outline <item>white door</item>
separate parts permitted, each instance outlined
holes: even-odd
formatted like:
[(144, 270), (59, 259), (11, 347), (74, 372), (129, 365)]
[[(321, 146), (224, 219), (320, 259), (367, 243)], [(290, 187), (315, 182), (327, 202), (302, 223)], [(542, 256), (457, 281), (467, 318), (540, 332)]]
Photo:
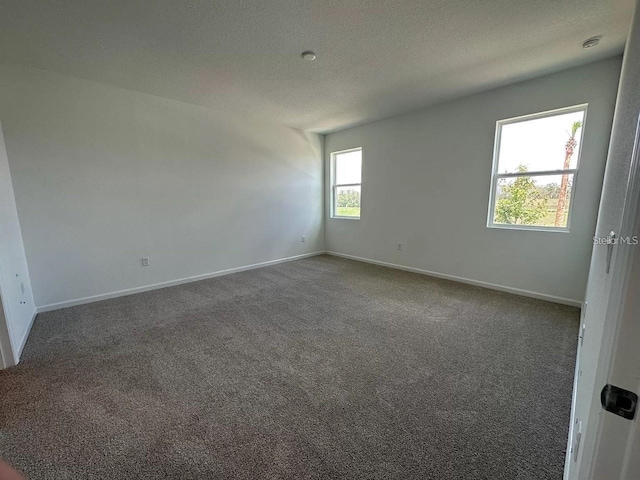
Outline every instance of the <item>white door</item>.
[[(631, 169), (640, 110), (640, 90), (637, 85), (640, 74), (640, 19), (637, 6), (625, 52), (600, 207), (596, 229), (596, 243), (593, 250), (579, 342), (571, 422), (565, 469), (565, 480), (606, 479), (618, 479), (615, 473), (603, 475), (602, 470), (595, 476), (596, 458), (599, 451), (598, 434), (603, 421), (618, 423), (623, 419), (603, 410), (600, 404), (600, 392), (609, 381), (610, 361), (621, 320), (622, 310), (621, 305), (630, 272), (629, 264), (624, 259), (636, 246), (618, 244), (620, 238), (634, 236), (634, 211), (637, 200), (633, 201), (634, 192), (628, 188), (633, 177)], [(627, 430), (631, 421), (624, 420)], [(624, 439), (622, 450), (627, 447)]]
[[(613, 354), (609, 358), (609, 368), (606, 379), (607, 383), (631, 392), (637, 395), (640, 390), (640, 247), (637, 243), (640, 238), (640, 203), (636, 197), (635, 224), (630, 244), (619, 244), (620, 261), (625, 263), (629, 274), (628, 281), (620, 306), (620, 320), (613, 346)], [(595, 439), (593, 478), (635, 480), (640, 479), (640, 423), (637, 412), (632, 420), (610, 413), (601, 413), (598, 428), (594, 431)], [(628, 410), (634, 400), (625, 400), (623, 396), (620, 404)], [(636, 193), (640, 188), (640, 168), (635, 174), (638, 182)]]

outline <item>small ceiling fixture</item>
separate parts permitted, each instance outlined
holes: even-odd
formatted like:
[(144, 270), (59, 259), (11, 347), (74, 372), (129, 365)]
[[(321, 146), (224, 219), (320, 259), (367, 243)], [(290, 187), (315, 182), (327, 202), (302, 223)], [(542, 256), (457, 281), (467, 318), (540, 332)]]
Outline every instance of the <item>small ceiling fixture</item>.
[(599, 43), (600, 39), (600, 37), (592, 37), (582, 42), (582, 47), (586, 49), (591, 48), (595, 46)]
[(316, 59), (316, 55), (314, 52), (310, 51), (304, 51), (301, 55), (303, 59), (307, 60), (308, 61), (312, 61)]

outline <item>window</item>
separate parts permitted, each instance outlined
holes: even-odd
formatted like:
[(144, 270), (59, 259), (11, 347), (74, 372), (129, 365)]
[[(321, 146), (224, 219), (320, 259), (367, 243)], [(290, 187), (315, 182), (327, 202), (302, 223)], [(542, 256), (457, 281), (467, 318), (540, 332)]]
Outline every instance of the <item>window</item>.
[(586, 116), (587, 106), (581, 105), (497, 122), (488, 223), (489, 227), (558, 231), (569, 231), (573, 197), (576, 187), (584, 124)]
[(356, 148), (348, 150), (331, 153), (332, 196), (332, 218), (349, 218), (356, 219), (360, 218), (361, 212), (361, 182), (362, 160), (362, 148)]

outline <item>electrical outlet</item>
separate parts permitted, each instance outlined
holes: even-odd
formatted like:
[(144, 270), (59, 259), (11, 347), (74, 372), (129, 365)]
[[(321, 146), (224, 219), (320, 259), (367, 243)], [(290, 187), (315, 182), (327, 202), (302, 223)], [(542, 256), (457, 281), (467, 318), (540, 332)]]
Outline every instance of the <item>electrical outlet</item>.
[(141, 262), (143, 267), (144, 266), (149, 266), (149, 257), (142, 257)]
[(403, 245), (402, 243), (398, 243), (397, 246), (397, 250), (399, 251), (403, 251)]
[(306, 242), (306, 236), (302, 236), (301, 238), (301, 242), (304, 243)]

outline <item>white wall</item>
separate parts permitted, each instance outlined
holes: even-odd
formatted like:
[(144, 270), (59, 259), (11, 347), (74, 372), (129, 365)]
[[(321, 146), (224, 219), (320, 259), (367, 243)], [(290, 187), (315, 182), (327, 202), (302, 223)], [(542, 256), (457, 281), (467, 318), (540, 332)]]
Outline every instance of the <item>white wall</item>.
[(23, 242), (10, 172), (1, 125), (0, 126), (0, 348), (3, 357), (0, 367), (7, 367), (17, 363), (28, 334), (35, 312), (35, 308)]
[[(36, 304), (44, 306), (322, 250), (324, 246), (322, 191), (322, 137), (286, 127), (233, 116), (165, 99), (53, 73), (14, 66), (0, 67), (0, 110)], [(150, 256), (150, 267), (141, 267), (142, 256)]]
[[(357, 220), (329, 219), (330, 186), (326, 167), (326, 211), (325, 240), (326, 250), (524, 290), (573, 302), (581, 301), (584, 295), (621, 63), (620, 57), (604, 61), (468, 97), (420, 111), (399, 116), (327, 135), (325, 141), (325, 166), (329, 165), (330, 152), (359, 146), (363, 147), (363, 173), (362, 218)], [(589, 103), (579, 177), (575, 194), (570, 233), (504, 230), (486, 228), (496, 120), (582, 103)], [(396, 243), (404, 243), (403, 251), (397, 251)]]

